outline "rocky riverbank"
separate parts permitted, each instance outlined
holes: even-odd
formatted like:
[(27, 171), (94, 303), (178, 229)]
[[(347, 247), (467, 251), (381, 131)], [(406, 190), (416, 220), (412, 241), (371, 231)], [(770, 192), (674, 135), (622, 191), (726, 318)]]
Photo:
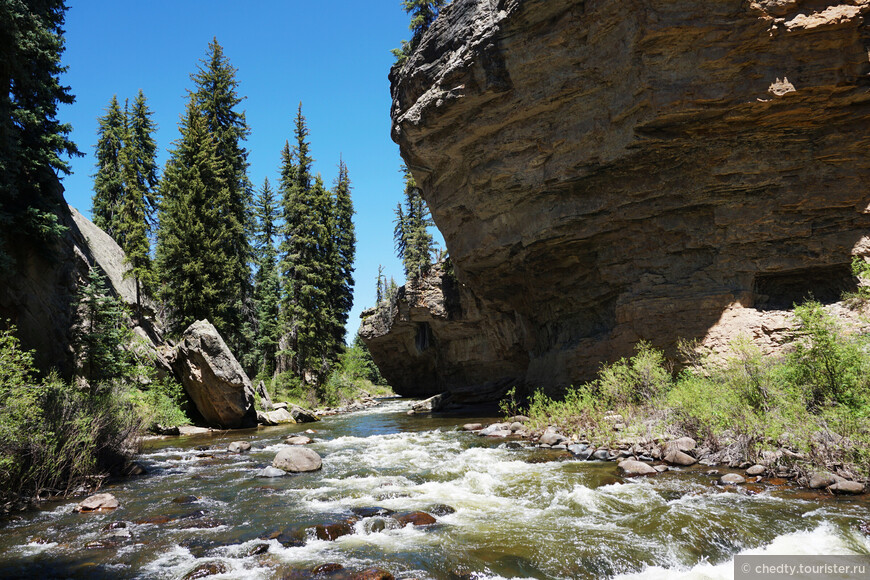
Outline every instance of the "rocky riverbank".
[[(748, 493), (758, 493), (769, 486), (796, 485), (823, 493), (841, 495), (859, 495), (867, 492), (867, 482), (862, 481), (838, 465), (814, 465), (807, 463), (808, 457), (786, 445), (754, 455), (744, 440), (724, 441), (715, 447), (687, 436), (672, 438), (650, 438), (628, 437), (617, 440), (615, 444), (600, 444), (580, 434), (565, 434), (550, 425), (542, 430), (529, 427), (530, 419), (523, 415), (517, 415), (500, 422), (484, 425), (480, 423), (469, 423), (462, 426), (462, 430), (473, 432), (482, 437), (512, 441), (526, 441), (541, 449), (563, 451), (574, 459), (582, 461), (617, 461), (619, 470), (626, 476), (652, 476), (669, 470), (687, 468), (704, 470), (718, 486), (739, 486)], [(624, 427), (622, 415), (612, 414), (604, 418), (618, 430)]]

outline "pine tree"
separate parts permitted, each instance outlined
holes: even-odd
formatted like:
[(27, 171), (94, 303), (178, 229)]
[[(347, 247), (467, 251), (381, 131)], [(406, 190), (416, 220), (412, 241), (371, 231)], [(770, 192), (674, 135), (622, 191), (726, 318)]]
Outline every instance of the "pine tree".
[(96, 147), (97, 171), (94, 177), (94, 194), (92, 200), (92, 211), (95, 224), (118, 241), (119, 207), (125, 192), (122, 158), (122, 151), (124, 147), (126, 115), (119, 106), (117, 95), (113, 95), (104, 115), (98, 118), (98, 139)]
[(196, 88), (191, 95), (213, 141), (217, 157), (220, 161), (218, 177), (225, 191), (212, 191), (209, 203), (215, 205), (220, 215), (221, 238), (225, 246), (223, 253), (227, 261), (222, 271), (223, 280), (216, 281), (221, 288), (221, 294), (228, 303), (221, 314), (226, 325), (220, 331), (232, 349), (240, 355), (249, 350), (251, 345), (244, 329), (254, 318), (250, 264), (252, 256), (249, 237), (252, 230), (252, 188), (247, 177), (247, 152), (242, 144), (250, 132), (244, 113), (236, 110), (243, 99), (237, 92), (236, 69), (232, 67), (217, 40), (213, 39), (209, 46), (206, 58), (202, 60), (196, 73), (191, 76)]
[(397, 204), (394, 237), (398, 257), (403, 261), (406, 278), (410, 280), (415, 280), (427, 272), (431, 262), (430, 257), (434, 247), (433, 236), (429, 233), (428, 229), (433, 223), (421, 192), (409, 170), (403, 166), (405, 185), (405, 202), (404, 209), (401, 203)]
[(61, 64), (61, 55), (64, 49), (63, 26), (66, 8), (64, 0), (44, 0), (40, 2), (0, 2), (0, 230), (5, 236), (0, 237), (0, 262), (9, 265), (9, 258), (4, 249), (4, 240), (19, 234), (31, 239), (46, 241), (53, 239), (65, 230), (57, 221), (57, 210), (63, 199), (57, 186), (57, 176), (69, 174), (69, 165), (61, 157), (81, 155), (76, 146), (68, 137), (72, 127), (56, 120), (58, 104), (71, 104), (75, 100), (69, 88), (59, 84), (59, 77), (66, 69)]
[(195, 99), (191, 98), (180, 126), (181, 137), (176, 141), (160, 185), (159, 227), (157, 239), (157, 265), (161, 284), (160, 297), (168, 305), (172, 330), (179, 332), (198, 319), (208, 318), (225, 337), (231, 330), (230, 326), (236, 318), (235, 303), (235, 288), (227, 283), (234, 256), (229, 255), (232, 249), (225, 241), (225, 217), (222, 211), (230, 190), (224, 181), (226, 173), (215, 143)]
[(277, 223), (280, 218), (280, 211), (267, 178), (255, 201), (256, 231), (256, 256), (257, 272), (254, 279), (254, 300), (256, 307), (258, 324), (256, 341), (257, 369), (259, 374), (270, 376), (275, 372), (280, 331), (279, 316), (280, 288), (275, 240), (277, 233)]
[(351, 195), (351, 184), (346, 164), (340, 159), (339, 166), (339, 173), (332, 192), (332, 218), (330, 223), (332, 251), (330, 261), (333, 271), (331, 276), (332, 286), (330, 290), (330, 305), (333, 311), (334, 328), (333, 330), (332, 345), (337, 354), (344, 342), (345, 328), (349, 313), (353, 305), (353, 291), (354, 281), (353, 276), (356, 240), (353, 219), (354, 210)]

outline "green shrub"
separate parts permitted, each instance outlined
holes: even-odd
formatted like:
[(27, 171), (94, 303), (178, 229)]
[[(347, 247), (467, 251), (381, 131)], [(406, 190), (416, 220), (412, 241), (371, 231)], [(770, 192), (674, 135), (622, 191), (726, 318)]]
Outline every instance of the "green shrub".
[(793, 371), (793, 382), (806, 387), (811, 408), (819, 408), (827, 403), (842, 404), (854, 409), (862, 407), (868, 401), (868, 373), (870, 369), (870, 358), (867, 354), (868, 342), (864, 336), (846, 336), (839, 323), (815, 301), (795, 308), (798, 327), (794, 337), (794, 349), (787, 360)]
[(153, 381), (146, 387), (129, 389), (129, 397), (143, 425), (150, 430), (155, 430), (159, 427), (168, 428), (188, 424), (189, 420), (182, 408), (184, 397), (183, 389), (178, 383), (168, 377)]
[(672, 383), (670, 371), (666, 367), (666, 361), (663, 353), (642, 340), (635, 347), (637, 353), (629, 359), (624, 358), (602, 368), (594, 385), (604, 402), (614, 407), (642, 403), (654, 400), (669, 389)]
[(0, 501), (7, 502), (38, 497), (46, 493), (67, 494), (84, 485), (99, 483), (92, 478), (119, 471), (135, 450), (140, 424), (132, 407), (114, 384), (106, 384), (97, 392), (78, 389), (64, 383), (54, 376), (38, 381), (32, 363), (32, 354), (21, 349), (12, 329), (0, 332), (0, 447)]

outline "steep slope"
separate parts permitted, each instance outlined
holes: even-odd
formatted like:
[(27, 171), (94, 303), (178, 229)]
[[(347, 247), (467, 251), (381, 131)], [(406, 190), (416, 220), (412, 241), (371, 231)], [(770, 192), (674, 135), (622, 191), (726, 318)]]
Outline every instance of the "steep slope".
[[(591, 377), (601, 362), (627, 354), (640, 338), (670, 349), (678, 338), (705, 338), (727, 310), (783, 307), (808, 294), (829, 301), (854, 283), (848, 268), (853, 256), (869, 253), (870, 183), (870, 35), (865, 20), (870, 2), (695, 0), (455, 0), (433, 25), (404, 65), (391, 71), (393, 136), (422, 190), (448, 246), (458, 278), (480, 311), (477, 348), (440, 353), (439, 359), (486, 364), (500, 380), (556, 388)], [(475, 377), (442, 378), (443, 387), (468, 387)], [(368, 342), (376, 359), (387, 356), (378, 350), (385, 338)], [(415, 393), (411, 383), (396, 388)]]

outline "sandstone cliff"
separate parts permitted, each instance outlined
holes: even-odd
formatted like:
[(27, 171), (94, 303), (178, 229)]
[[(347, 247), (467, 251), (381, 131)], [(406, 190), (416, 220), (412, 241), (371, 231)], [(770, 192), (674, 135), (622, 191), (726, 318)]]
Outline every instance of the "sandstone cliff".
[[(490, 369), (494, 379), (556, 388), (591, 377), (602, 361), (628, 354), (639, 338), (669, 349), (679, 337), (705, 338), (736, 310), (782, 308), (807, 295), (831, 301), (852, 284), (848, 266), (853, 255), (868, 254), (870, 218), (870, 61), (869, 1), (739, 0), (455, 0), (433, 25), (404, 65), (391, 71), (393, 134), (446, 240), (458, 279), (475, 311), (467, 321), (478, 329), (431, 358), (453, 367)], [(376, 360), (391, 357), (410, 330), (401, 325), (368, 341)], [(481, 378), (447, 373), (440, 380), (444, 387), (467, 387)], [(396, 390), (412, 394), (415, 359), (411, 358)], [(430, 325), (435, 345), (448, 326)]]

